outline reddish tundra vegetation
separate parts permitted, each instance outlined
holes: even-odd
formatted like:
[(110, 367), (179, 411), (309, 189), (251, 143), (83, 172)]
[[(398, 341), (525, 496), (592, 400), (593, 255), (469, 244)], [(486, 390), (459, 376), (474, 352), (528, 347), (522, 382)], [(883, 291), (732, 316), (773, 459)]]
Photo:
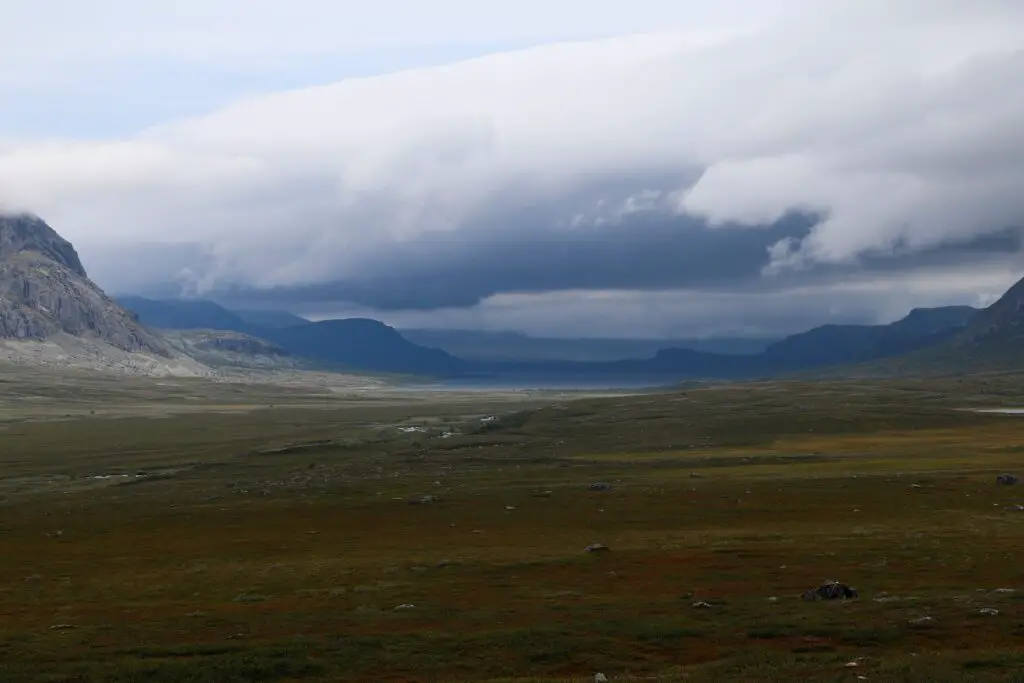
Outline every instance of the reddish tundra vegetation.
[[(952, 382), (761, 384), (582, 400), (534, 396), (520, 404), (476, 399), (365, 401), (247, 410), (204, 410), (157, 419), (117, 416), (7, 422), (0, 445), (0, 681), (590, 681), (599, 673), (611, 681), (1020, 680), (1024, 674), (1024, 566), (1021, 548), (1024, 495), (1016, 484), (996, 482), (1000, 474), (1017, 472), (1024, 443), (1024, 418), (963, 409), (1014, 404), (1018, 383), (1010, 376)], [(834, 579), (857, 590), (856, 596), (810, 601), (800, 596)]]

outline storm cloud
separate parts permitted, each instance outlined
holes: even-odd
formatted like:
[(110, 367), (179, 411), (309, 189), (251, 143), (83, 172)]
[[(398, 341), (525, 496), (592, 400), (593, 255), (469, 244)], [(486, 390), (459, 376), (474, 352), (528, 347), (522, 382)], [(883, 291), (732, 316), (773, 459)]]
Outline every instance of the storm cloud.
[[(502, 309), (508, 322), (518, 318), (507, 306), (543, 308), (541, 302), (576, 297), (601, 321), (596, 302), (673, 302), (678, 323), (688, 302), (718, 297), (722, 330), (737, 327), (734, 318), (777, 306), (777, 321), (788, 320), (782, 297), (797, 301), (808, 287), (854, 303), (842, 309), (855, 318), (886, 314), (893, 301), (863, 286), (864, 279), (901, 284), (920, 303), (962, 303), (988, 290), (993, 272), (1009, 283), (1015, 275), (1024, 215), (1024, 5), (1008, 1), (776, 3), (777, 13), (723, 15), (714, 27), (544, 45), (445, 65), (244, 99), (202, 116), (169, 122), (115, 140), (0, 140), (0, 204), (41, 214), (78, 246), (94, 279), (113, 291), (211, 296), (245, 305), (271, 303), (324, 312), (367, 309), (413, 320), (423, 312), (451, 322)], [(816, 304), (818, 319), (831, 319), (835, 311), (823, 300)], [(936, 296), (904, 283), (914, 273)], [(943, 271), (953, 285), (934, 286)]]

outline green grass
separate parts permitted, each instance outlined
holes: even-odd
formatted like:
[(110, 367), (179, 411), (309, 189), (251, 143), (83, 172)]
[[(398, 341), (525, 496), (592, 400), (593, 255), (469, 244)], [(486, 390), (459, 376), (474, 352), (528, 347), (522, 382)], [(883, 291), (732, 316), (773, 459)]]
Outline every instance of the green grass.
[[(587, 681), (600, 670), (616, 681), (851, 681), (1024, 681), (1024, 658), (1017, 653), (1024, 626), (1023, 514), (1004, 510), (1024, 498), (1019, 489), (994, 485), (996, 473), (1015, 470), (1024, 441), (1024, 418), (976, 414), (955, 408), (1011, 403), (1022, 398), (1009, 378), (969, 382), (823, 383), (740, 385), (667, 394), (570, 401), (530, 396), (528, 404), (479, 397), (340, 400), (330, 405), (263, 407), (265, 387), (237, 398), (248, 410), (198, 409), (157, 419), (124, 416), (113, 388), (102, 406), (111, 419), (7, 422), (0, 451), (0, 681)], [(833, 577), (859, 588), (862, 599), (840, 603), (803, 603), (801, 592)], [(141, 479), (93, 479), (96, 474), (141, 472)], [(582, 550), (597, 541), (612, 551), (592, 556)], [(611, 492), (587, 491), (595, 480), (613, 483)], [(934, 617), (927, 627), (913, 628), (912, 619)], [(998, 616), (980, 616), (983, 606), (1000, 610)], [(409, 505), (428, 494), (435, 502)]]

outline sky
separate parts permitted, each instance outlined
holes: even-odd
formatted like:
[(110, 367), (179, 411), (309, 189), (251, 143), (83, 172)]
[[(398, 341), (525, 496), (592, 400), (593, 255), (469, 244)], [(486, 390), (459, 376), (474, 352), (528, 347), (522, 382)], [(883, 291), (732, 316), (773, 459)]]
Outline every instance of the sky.
[(76, 245), (93, 280), (113, 294), (208, 297), (236, 307), (283, 308), (315, 318), (367, 315), (401, 327), (508, 329), (555, 336), (686, 337), (787, 334), (828, 322), (887, 322), (918, 306), (989, 303), (1024, 273), (1021, 245), (1024, 213), (1024, 4), (1016, 0), (594, 0), (270, 1), (0, 0), (0, 210), (35, 212)]

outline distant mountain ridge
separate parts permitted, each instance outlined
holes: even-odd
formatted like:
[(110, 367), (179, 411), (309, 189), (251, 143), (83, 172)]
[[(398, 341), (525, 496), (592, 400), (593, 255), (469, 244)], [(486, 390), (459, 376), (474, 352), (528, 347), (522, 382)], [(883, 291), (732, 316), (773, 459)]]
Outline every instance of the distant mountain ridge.
[(262, 328), (283, 328), (306, 324), (312, 321), (287, 311), (277, 310), (236, 310), (232, 309), (231, 312), (247, 324)]
[(1018, 346), (1024, 352), (1024, 280), (1020, 280), (1004, 293), (1001, 297), (978, 315), (959, 333), (950, 341), (953, 347), (965, 348), (974, 345), (999, 345), (1010, 343)]
[[(760, 353), (735, 354), (715, 353), (689, 348), (649, 348), (647, 357), (594, 360), (582, 360), (544, 357), (553, 346), (535, 350), (539, 358), (462, 357), (406, 338), (403, 333), (372, 319), (331, 320), (279, 328), (260, 327), (242, 319), (241, 315), (209, 301), (157, 301), (126, 297), (121, 300), (135, 309), (145, 323), (158, 327), (213, 328), (217, 326), (273, 342), (296, 356), (361, 370), (442, 376), (463, 375), (510, 377), (644, 377), (664, 380), (708, 378), (739, 379), (774, 376), (828, 366), (860, 363), (907, 354), (949, 340), (965, 329), (979, 311), (966, 305), (913, 310), (902, 319), (884, 325), (824, 325), (767, 345), (763, 339), (750, 342), (764, 347)], [(414, 339), (442, 341), (457, 337), (470, 346), (489, 340), (502, 340), (514, 347), (532, 338), (514, 333), (452, 333), (437, 330), (406, 333)], [(600, 345), (610, 340), (598, 340), (597, 354), (609, 352)], [(288, 319), (286, 313), (273, 315), (277, 320)]]
[[(287, 326), (260, 326), (244, 320), (245, 313), (232, 311), (212, 301), (200, 300), (157, 300), (134, 296), (121, 296), (120, 301), (136, 313), (145, 324), (158, 329), (209, 333), (216, 330), (233, 332), (246, 339), (273, 344), (293, 357), (316, 361), (327, 367), (350, 370), (435, 376), (457, 374), (465, 371), (467, 364), (443, 351), (415, 344), (402, 337), (395, 329), (375, 320), (359, 318), (313, 322), (295, 316), (302, 324)], [(255, 317), (278, 324), (293, 319), (289, 313), (277, 311), (260, 311)], [(210, 348), (202, 349), (189, 341), (197, 335), (169, 334), (172, 338), (179, 339), (197, 356), (212, 352)], [(238, 348), (256, 348), (252, 341), (243, 344), (238, 340)], [(223, 355), (223, 344), (232, 343), (221, 339), (219, 352)], [(251, 351), (256, 356), (267, 357), (266, 353)]]
[[(534, 358), (505, 358), (490, 356), (463, 358), (430, 345), (415, 343), (390, 326), (371, 319), (310, 321), (285, 311), (232, 311), (213, 302), (200, 300), (158, 300), (136, 297), (109, 298), (89, 277), (74, 247), (38, 217), (25, 214), (0, 214), (0, 359), (20, 362), (28, 348), (35, 361), (154, 373), (202, 374), (210, 370), (195, 357), (236, 365), (306, 367), (309, 360), (336, 369), (437, 376), (643, 377), (665, 382), (683, 379), (741, 379), (778, 376), (829, 367), (850, 372), (914, 373), (1014, 369), (1024, 364), (1024, 279), (1014, 285), (998, 301), (981, 311), (964, 305), (913, 310), (901, 320), (885, 325), (824, 325), (769, 344), (757, 353), (715, 353), (699, 348), (657, 348), (645, 358), (594, 360), (602, 354), (619, 353), (631, 343), (610, 351), (619, 340), (538, 340), (521, 335), (461, 331), (462, 340), (474, 344), (502, 339), (513, 346), (534, 344)], [(560, 344), (588, 345), (574, 360), (547, 357)], [(453, 332), (421, 330), (408, 333), (413, 337), (449, 335)], [(163, 337), (159, 330), (195, 331)], [(766, 340), (749, 340), (748, 352)]]
[(730, 337), (703, 339), (661, 339), (571, 338), (536, 337), (516, 332), (421, 328), (417, 329), (400, 328), (399, 332), (412, 342), (426, 346), (440, 348), (457, 357), (470, 361), (526, 362), (559, 360), (600, 362), (607, 361), (651, 358), (662, 348), (687, 348), (698, 351), (731, 355), (753, 355), (761, 352), (778, 339)]
[(644, 376), (672, 380), (695, 379), (726, 379), (735, 380), (776, 377), (829, 366), (842, 366), (893, 357), (929, 347), (950, 339), (965, 329), (979, 311), (970, 307), (955, 306), (929, 309), (915, 309), (899, 321), (883, 325), (825, 325), (787, 338), (770, 346), (762, 353), (754, 355), (731, 355), (707, 353), (683, 348), (660, 349), (651, 359), (590, 363), (568, 362), (488, 363), (489, 370), (499, 375), (522, 373), (535, 376), (570, 377), (602, 375), (613, 377)]
[(460, 375), (469, 369), (469, 364), (441, 350), (417, 345), (407, 340), (394, 328), (372, 319), (351, 318), (342, 320), (329, 320), (297, 326), (263, 331), (263, 336), (298, 356), (340, 365), (347, 368), (390, 373), (403, 373), (436, 376)]
[(767, 359), (783, 364), (824, 365), (854, 363), (904, 354), (939, 343), (950, 338), (965, 328), (980, 311), (970, 306), (950, 306), (935, 308), (916, 308), (903, 318), (892, 323), (883, 325), (825, 325), (791, 336), (768, 347), (765, 352)]
[(258, 335), (263, 328), (249, 323), (237, 314), (211, 301), (195, 299), (175, 300), (153, 299), (136, 296), (120, 296), (117, 301), (123, 306), (137, 315), (139, 320), (151, 328), (184, 330), (193, 329), (224, 330)]
[(1024, 278), (1005, 292), (998, 300), (980, 312), (961, 330), (947, 340), (907, 355), (870, 366), (867, 370), (891, 374), (958, 374), (962, 373), (1015, 370), (1024, 368)]

